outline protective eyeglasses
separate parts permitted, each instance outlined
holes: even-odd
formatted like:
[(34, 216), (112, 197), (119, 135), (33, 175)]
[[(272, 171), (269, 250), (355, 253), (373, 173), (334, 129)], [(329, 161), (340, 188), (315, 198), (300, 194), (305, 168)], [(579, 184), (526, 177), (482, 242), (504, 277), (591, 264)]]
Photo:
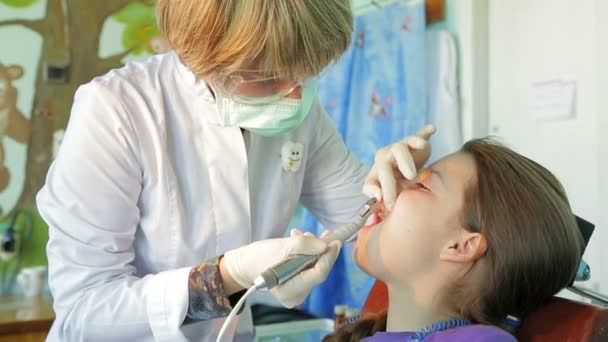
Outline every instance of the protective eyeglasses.
[(240, 73), (226, 76), (221, 87), (225, 96), (237, 103), (253, 105), (262, 105), (277, 102), (286, 97), (298, 88), (304, 87), (312, 80), (287, 80), (279, 78), (275, 76), (261, 75), (259, 71), (240, 71)]

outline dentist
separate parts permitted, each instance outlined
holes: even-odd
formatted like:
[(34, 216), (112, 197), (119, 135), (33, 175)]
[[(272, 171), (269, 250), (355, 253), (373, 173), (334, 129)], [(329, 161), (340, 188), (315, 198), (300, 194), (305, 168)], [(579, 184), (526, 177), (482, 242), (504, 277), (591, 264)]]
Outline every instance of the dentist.
[(323, 254), (316, 266), (302, 273), (297, 282), (289, 281), (272, 292), (285, 307), (300, 305), (313, 286), (324, 280), (338, 255), (340, 243), (330, 243), (294, 231), (290, 237), (282, 237), (299, 200), (328, 228), (333, 228), (348, 222), (367, 198), (361, 191), (382, 199), (391, 208), (401, 179), (412, 178), (429, 156), (431, 127), (379, 151), (371, 172), (349, 152), (316, 97), (317, 85), (315, 77), (332, 61), (338, 59), (350, 43), (353, 23), (349, 0), (256, 0), (158, 0), (157, 18), (174, 51), (112, 71), (80, 87), (75, 96), (67, 131), (58, 155), (37, 198), (38, 209), (49, 226), (48, 256), (50, 285), (56, 316), (48, 341), (183, 341), (213, 341), (221, 321), (258, 274), (290, 254)]

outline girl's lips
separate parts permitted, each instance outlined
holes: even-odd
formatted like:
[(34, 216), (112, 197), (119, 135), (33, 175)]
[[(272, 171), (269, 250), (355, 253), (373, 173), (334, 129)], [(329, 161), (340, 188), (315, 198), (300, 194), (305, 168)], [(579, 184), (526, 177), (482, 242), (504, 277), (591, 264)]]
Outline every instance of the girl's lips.
[(386, 213), (386, 209), (383, 201), (380, 202), (375, 205), (375, 208), (373, 208), (374, 212), (369, 218), (365, 225), (361, 230), (361, 231), (365, 231), (369, 230), (377, 225), (383, 221), (385, 217)]
[(387, 214), (386, 209), (383, 202), (381, 204), (379, 207), (378, 212), (377, 210), (375, 214), (378, 218), (380, 223), (382, 221), (383, 221)]
[(383, 218), (379, 212), (374, 212), (376, 213), (372, 214), (368, 220), (367, 224), (361, 229), (363, 230), (368, 230), (373, 228), (383, 221)]

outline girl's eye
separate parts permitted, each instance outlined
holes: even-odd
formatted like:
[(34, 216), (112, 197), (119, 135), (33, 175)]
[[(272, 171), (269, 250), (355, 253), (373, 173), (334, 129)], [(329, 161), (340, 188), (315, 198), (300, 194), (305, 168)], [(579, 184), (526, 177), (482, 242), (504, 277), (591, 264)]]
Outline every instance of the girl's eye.
[(416, 184), (418, 187), (419, 188), (426, 191), (430, 191), (431, 190), (422, 183), (418, 182)]

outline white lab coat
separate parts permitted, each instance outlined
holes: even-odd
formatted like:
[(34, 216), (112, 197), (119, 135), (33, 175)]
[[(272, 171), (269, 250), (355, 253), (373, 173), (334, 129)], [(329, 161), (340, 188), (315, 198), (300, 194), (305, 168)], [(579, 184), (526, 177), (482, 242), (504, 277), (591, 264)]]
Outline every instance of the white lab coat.
[[(49, 226), (48, 258), (50, 288), (54, 297), (55, 320), (49, 336), (50, 341), (132, 341), (165, 340), (211, 341), (221, 322), (202, 322), (180, 327), (188, 308), (188, 275), (191, 266), (256, 240), (282, 236), (299, 200), (328, 228), (349, 222), (366, 199), (360, 192), (367, 170), (346, 148), (330, 119), (317, 102), (301, 126), (285, 135), (268, 137), (242, 133), (238, 127), (223, 127), (211, 92), (203, 82), (196, 82), (194, 76), (173, 53), (153, 57), (142, 63), (133, 63), (95, 79), (77, 91), (67, 130), (57, 158), (49, 170), (47, 181), (37, 198), (38, 209)], [(302, 160), (297, 167), (283, 165), (281, 155), (283, 146), (303, 146)]]

